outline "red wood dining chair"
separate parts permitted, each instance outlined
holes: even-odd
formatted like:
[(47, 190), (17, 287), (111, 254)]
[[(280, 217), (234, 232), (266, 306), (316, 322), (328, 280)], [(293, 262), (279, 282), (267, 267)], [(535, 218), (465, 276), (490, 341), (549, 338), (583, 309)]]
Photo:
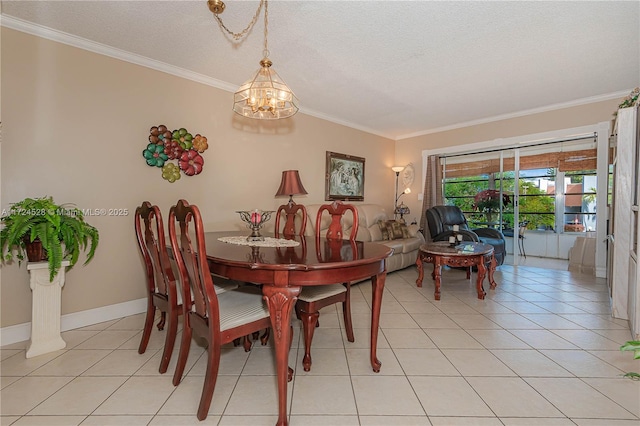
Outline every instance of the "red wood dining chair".
[[(206, 256), (206, 248), (202, 220), (198, 207), (189, 205), (185, 200), (180, 200), (170, 209), (169, 224), (169, 232), (171, 244), (179, 273), (182, 290), (184, 323), (179, 355), (173, 381), (173, 385), (178, 385), (181, 380), (189, 353), (192, 336), (207, 340), (207, 365), (203, 388), (196, 417), (201, 421), (207, 417), (218, 374), (222, 345), (270, 326), (270, 318), (268, 309), (260, 293), (246, 291), (242, 288), (217, 294), (214, 288), (214, 279), (211, 275)], [(179, 222), (180, 232), (176, 233), (176, 222)], [(195, 247), (189, 233), (195, 236)]]
[[(351, 318), (350, 299), (350, 282), (341, 284), (303, 287), (296, 304), (296, 313), (302, 322), (305, 348), (305, 353), (303, 359), (303, 367), (305, 371), (309, 371), (312, 363), (310, 349), (315, 327), (318, 326), (319, 310), (327, 306), (341, 302), (343, 307), (343, 315), (348, 342), (354, 342), (354, 336)], [(315, 231), (316, 241), (319, 242), (323, 228), (322, 224), (323, 214), (325, 210), (330, 216), (331, 221), (326, 233), (326, 238), (330, 244), (332, 241), (341, 242), (343, 238), (342, 219), (344, 214), (350, 210), (353, 217), (353, 225), (348, 239), (355, 242), (358, 228), (358, 213), (355, 207), (335, 200), (332, 204), (322, 205), (317, 212)]]
[[(274, 235), (275, 238), (281, 238), (292, 239), (298, 236), (302, 237), (306, 228), (308, 214), (304, 205), (294, 203), (291, 199), (290, 203), (279, 206), (276, 213)], [(260, 338), (262, 345), (266, 345), (269, 338), (269, 330), (268, 328)], [(296, 256), (296, 252), (294, 248), (288, 247), (286, 251), (291, 255)], [(306, 242), (302, 238), (303, 251), (306, 255)], [(281, 231), (280, 223), (284, 215), (285, 221)], [(277, 248), (277, 251), (281, 253), (283, 251)], [(296, 231), (296, 224), (299, 224), (298, 228)], [(258, 339), (254, 334), (254, 340)]]
[[(285, 222), (282, 231), (283, 238), (294, 238), (296, 235), (303, 236), (305, 231), (308, 217), (306, 208), (303, 205), (292, 202), (290, 203), (279, 206), (276, 214), (274, 234), (275, 238), (280, 238), (280, 224), (282, 216), (285, 216)], [(296, 223), (301, 224), (296, 232)]]
[(146, 318), (142, 336), (138, 351), (141, 354), (145, 352), (148, 344), (154, 321), (156, 310), (161, 310), (161, 318), (157, 325), (158, 330), (163, 330), (168, 317), (168, 328), (166, 332), (164, 348), (159, 370), (160, 373), (166, 373), (176, 338), (178, 323), (178, 316), (182, 314), (182, 307), (178, 301), (175, 276), (168, 257), (162, 216), (159, 208), (145, 200), (140, 207), (136, 208), (134, 219), (137, 239), (146, 269), (147, 293), (147, 307)]

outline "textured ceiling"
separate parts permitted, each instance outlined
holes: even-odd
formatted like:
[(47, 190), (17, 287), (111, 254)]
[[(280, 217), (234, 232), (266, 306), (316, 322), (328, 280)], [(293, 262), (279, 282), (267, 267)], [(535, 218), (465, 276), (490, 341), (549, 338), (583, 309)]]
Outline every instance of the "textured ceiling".
[[(541, 2), (537, 1), (498, 2), (480, 1), (269, 1), (269, 49), (274, 68), (298, 96), (302, 112), (395, 139), (456, 126), (596, 100), (621, 98), (640, 83), (640, 1)], [(243, 43), (232, 42), (219, 28), (204, 1), (81, 1), (2, 1), (2, 25), (39, 34), (81, 45), (87, 40), (111, 47), (113, 56), (130, 51), (129, 58), (150, 59), (189, 71), (193, 77), (229, 91), (240, 85), (258, 69), (263, 49), (263, 22), (261, 18)], [(239, 31), (249, 23), (259, 1), (228, 0), (222, 19), (231, 30)], [(56, 35), (47, 28), (74, 36)]]

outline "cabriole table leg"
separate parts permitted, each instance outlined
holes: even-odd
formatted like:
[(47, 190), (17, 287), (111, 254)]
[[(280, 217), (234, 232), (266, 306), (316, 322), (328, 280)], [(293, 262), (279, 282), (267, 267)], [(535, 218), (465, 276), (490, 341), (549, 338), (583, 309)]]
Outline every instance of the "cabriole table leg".
[(290, 319), (292, 310), (301, 291), (301, 287), (292, 287), (280, 286), (288, 284), (288, 272), (279, 272), (276, 273), (284, 276), (280, 277), (276, 277), (276, 286), (266, 285), (263, 286), (263, 296), (268, 306), (270, 314), (272, 326), (272, 335), (274, 340), (276, 359), (278, 390), (278, 417), (277, 426), (288, 426), (287, 413), (287, 385), (289, 373), (288, 361), (289, 349), (292, 331), (290, 325)]
[(377, 359), (377, 343), (379, 327), (380, 314), (382, 299), (386, 278), (386, 272), (381, 273), (372, 277), (372, 310), (371, 329), (370, 358), (373, 371), (377, 373), (380, 371), (382, 363)]

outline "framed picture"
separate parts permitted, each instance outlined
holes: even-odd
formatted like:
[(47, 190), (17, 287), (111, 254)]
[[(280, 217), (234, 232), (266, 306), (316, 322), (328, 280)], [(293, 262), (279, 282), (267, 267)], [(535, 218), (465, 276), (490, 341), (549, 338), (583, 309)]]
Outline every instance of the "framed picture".
[(364, 201), (364, 190), (365, 162), (364, 158), (326, 151), (325, 199), (327, 201), (339, 200), (346, 201)]

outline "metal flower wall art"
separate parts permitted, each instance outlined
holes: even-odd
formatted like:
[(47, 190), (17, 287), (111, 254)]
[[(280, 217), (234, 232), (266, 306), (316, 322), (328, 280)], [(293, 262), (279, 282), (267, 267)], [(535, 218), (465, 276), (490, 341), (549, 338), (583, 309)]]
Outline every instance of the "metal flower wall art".
[(199, 134), (193, 136), (184, 127), (170, 132), (165, 125), (151, 126), (148, 146), (141, 152), (147, 163), (150, 167), (157, 167), (162, 169), (162, 178), (172, 183), (179, 179), (182, 173), (188, 176), (192, 176), (200, 174), (203, 170), (204, 160), (201, 154), (208, 148), (207, 138)]

